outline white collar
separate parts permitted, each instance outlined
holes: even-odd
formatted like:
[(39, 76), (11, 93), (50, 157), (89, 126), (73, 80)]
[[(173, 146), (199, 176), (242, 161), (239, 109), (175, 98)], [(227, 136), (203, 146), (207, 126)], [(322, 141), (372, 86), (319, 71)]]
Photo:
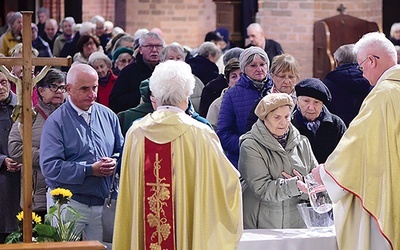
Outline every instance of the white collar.
[(161, 106), (157, 107), (157, 110), (168, 110), (176, 112), (184, 112), (182, 109), (175, 106)]
[(83, 113), (90, 114), (91, 114), (92, 106), (86, 111), (83, 110), (79, 108), (76, 105), (75, 106), (71, 100), (71, 98), (72, 97), (68, 96), (68, 100), (71, 105), (76, 112), (77, 110), (77, 112), (80, 117)]

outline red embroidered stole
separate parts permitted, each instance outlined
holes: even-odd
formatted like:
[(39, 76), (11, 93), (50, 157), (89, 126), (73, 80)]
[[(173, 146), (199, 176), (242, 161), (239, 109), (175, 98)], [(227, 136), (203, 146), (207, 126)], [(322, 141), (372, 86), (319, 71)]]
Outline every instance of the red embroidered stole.
[(151, 250), (155, 249), (170, 250), (175, 250), (174, 206), (173, 205), (172, 174), (171, 143), (159, 144), (153, 142), (145, 138), (144, 180), (144, 215), (145, 249)]

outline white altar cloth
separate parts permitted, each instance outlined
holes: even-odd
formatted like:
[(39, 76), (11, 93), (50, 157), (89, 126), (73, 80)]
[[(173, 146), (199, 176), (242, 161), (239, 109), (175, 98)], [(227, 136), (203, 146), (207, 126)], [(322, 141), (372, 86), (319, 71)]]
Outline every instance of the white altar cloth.
[(238, 250), (262, 250), (266, 249), (271, 250), (277, 249), (278, 250), (284, 250), (288, 249), (293, 250), (336, 250), (338, 249), (336, 241), (336, 237), (334, 227), (328, 227), (330, 228), (307, 229), (251, 229), (245, 230), (241, 238), (238, 248)]

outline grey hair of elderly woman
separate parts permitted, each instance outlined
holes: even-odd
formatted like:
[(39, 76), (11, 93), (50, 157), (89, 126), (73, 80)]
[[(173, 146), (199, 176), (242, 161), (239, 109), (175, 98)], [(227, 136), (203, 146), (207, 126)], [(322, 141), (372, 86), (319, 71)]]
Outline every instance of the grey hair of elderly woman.
[(245, 67), (249, 65), (254, 59), (254, 58), (257, 54), (267, 65), (267, 69), (268, 67), (269, 69), (270, 63), (267, 53), (262, 49), (258, 47), (254, 46), (253, 46), (246, 49), (240, 54), (239, 61), (240, 67), (243, 73), (247, 73), (245, 71)]
[(216, 57), (218, 58), (222, 53), (222, 52), (214, 43), (210, 42), (205, 42), (201, 44), (197, 51), (197, 54), (205, 57), (208, 58), (209, 56)]
[(395, 22), (397, 23), (393, 23), (390, 30), (390, 36), (393, 37), (395, 36), (395, 32), (399, 30), (400, 30), (400, 22)]
[(157, 106), (161, 106), (165, 105), (178, 107), (182, 102), (187, 101), (189, 97), (193, 92), (195, 84), (195, 80), (189, 65), (182, 61), (168, 60), (157, 65), (151, 77), (150, 78), (149, 87), (154, 98), (156, 102)]
[(165, 47), (160, 51), (159, 58), (160, 58), (160, 62), (163, 62), (169, 59), (168, 58), (169, 53), (173, 51), (174, 52), (178, 53), (182, 58), (184, 61), (185, 56), (185, 53), (183, 47), (180, 46), (175, 44), (172, 44)]
[(16, 12), (12, 14), (8, 20), (9, 29), (11, 29), (11, 27), (17, 19), (22, 19), (22, 13), (20, 12)]

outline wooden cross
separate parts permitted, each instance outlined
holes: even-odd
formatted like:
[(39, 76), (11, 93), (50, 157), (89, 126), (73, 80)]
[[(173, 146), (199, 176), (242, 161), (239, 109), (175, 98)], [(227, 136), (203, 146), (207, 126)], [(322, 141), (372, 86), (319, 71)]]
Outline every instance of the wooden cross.
[[(11, 80), (18, 81), (17, 92), (20, 93), (18, 102), (22, 111), (22, 117), (19, 118), (23, 125), (23, 168), (23, 209), (24, 213), (23, 224), (23, 243), (32, 243), (32, 106), (31, 102), (32, 94), (32, 83), (36, 83), (42, 78), (43, 78), (50, 66), (71, 66), (71, 58), (32, 58), (32, 36), (31, 23), (32, 11), (22, 11), (23, 19), (23, 32), (22, 36), (23, 42), (23, 54), (22, 58), (14, 58), (6, 57), (0, 58), (0, 65), (4, 65), (2, 71), (7, 75), (7, 73), (3, 71), (5, 67), (4, 66), (23, 66), (23, 73), (22, 82), (20, 79), (16, 79), (9, 75), (7, 76), (12, 78)], [(44, 70), (39, 74), (37, 78), (32, 79), (32, 66), (46, 66)]]

